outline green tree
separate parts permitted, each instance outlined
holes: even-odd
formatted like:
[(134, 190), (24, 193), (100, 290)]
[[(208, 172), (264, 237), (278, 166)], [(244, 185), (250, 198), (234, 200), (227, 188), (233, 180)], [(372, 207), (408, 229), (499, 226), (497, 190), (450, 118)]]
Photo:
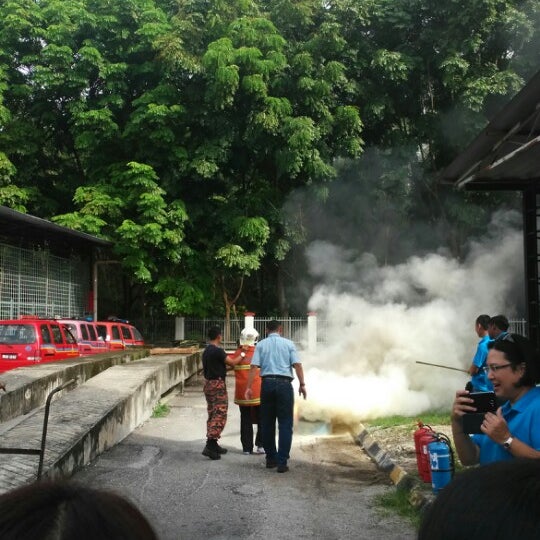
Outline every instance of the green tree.
[(335, 176), (333, 161), (336, 155), (358, 155), (361, 149), (361, 124), (357, 108), (339, 98), (341, 87), (347, 83), (340, 63), (311, 54), (307, 42), (302, 47), (287, 42), (274, 25), (252, 2), (213, 3), (181, 2), (172, 33), (160, 41), (172, 85), (180, 88), (190, 118), (188, 152), (192, 159), (188, 176), (170, 190), (185, 201), (196, 236), (189, 242), (197, 253), (203, 248), (208, 255), (208, 271), (215, 273), (227, 315), (238, 298), (244, 280), (268, 261), (278, 267), (290, 247), (291, 238), (295, 237), (284, 220), (281, 208), (288, 195), (299, 186), (322, 186)]
[[(333, 3), (331, 8), (341, 24), (342, 34), (353, 54), (345, 62), (353, 80), (360, 84), (356, 93), (364, 122), (366, 147), (378, 147), (388, 155), (391, 162), (403, 162), (404, 153), (408, 153), (408, 167), (404, 167), (400, 175), (402, 187), (391, 198), (406, 211), (409, 221), (423, 223), (428, 226), (437, 242), (447, 245), (459, 256), (468, 237), (481, 232), (486, 225), (490, 208), (500, 204), (500, 198), (492, 195), (459, 193), (439, 182), (438, 174), (487, 122), (493, 113), (520, 88), (531, 74), (530, 63), (525, 58), (539, 28), (540, 8), (537, 2), (478, 0), (464, 3), (459, 0), (451, 0), (442, 4), (433, 0), (376, 1), (363, 3), (364, 12), (353, 11), (348, 1)], [(380, 188), (383, 182), (374, 182), (374, 191)], [(395, 238), (400, 242), (407, 242), (403, 235)]]
[[(537, 68), (540, 4), (534, 0), (450, 0), (442, 4), (433, 0), (335, 0), (323, 3), (313, 0), (178, 0), (126, 0), (118, 3), (107, 0), (6, 0), (0, 4), (0, 203), (113, 240), (117, 257), (133, 284), (139, 283), (149, 298), (158, 298), (168, 314), (230, 313), (237, 305), (258, 303), (270, 312), (288, 312), (285, 271), (293, 283), (301, 282), (299, 249), (314, 236), (311, 220), (325, 224), (323, 210), (341, 212), (337, 197), (345, 181), (358, 212), (347, 219), (342, 211), (341, 227), (357, 227), (356, 249), (373, 249), (384, 262), (407, 252), (403, 231), (415, 218), (458, 254), (471, 231), (481, 230), (494, 197), (455, 193), (437, 182), (437, 173)], [(332, 235), (330, 224), (321, 234)]]
[[(4, 120), (0, 141), (5, 150), (7, 169), (14, 176), (28, 210), (76, 229), (104, 236), (114, 241), (116, 255), (134, 282), (159, 284), (161, 269), (179, 262), (183, 250), (184, 226), (187, 216), (181, 201), (170, 201), (160, 184), (171, 168), (180, 167), (185, 155), (181, 147), (169, 148), (179, 138), (176, 132), (183, 111), (170, 95), (176, 92), (162, 82), (162, 76), (152, 43), (155, 38), (168, 30), (166, 15), (150, 0), (133, 0), (113, 4), (100, 0), (67, 3), (53, 0), (37, 3), (20, 0), (5, 3), (2, 7), (1, 39), (7, 84), (3, 93), (4, 101), (11, 115)], [(3, 202), (12, 194), (5, 186), (0, 192)], [(63, 214), (58, 211), (73, 208), (71, 200), (80, 210)]]

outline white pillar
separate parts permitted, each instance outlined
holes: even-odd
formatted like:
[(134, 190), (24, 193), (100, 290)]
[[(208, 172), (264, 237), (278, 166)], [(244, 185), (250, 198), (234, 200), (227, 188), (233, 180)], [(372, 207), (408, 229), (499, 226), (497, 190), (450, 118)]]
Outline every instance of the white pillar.
[(254, 321), (255, 313), (251, 312), (245, 312), (244, 317), (244, 328), (248, 328), (253, 329), (254, 327)]
[(174, 339), (179, 341), (185, 339), (184, 327), (184, 323), (185, 321), (184, 317), (175, 317), (175, 332)]
[(307, 343), (309, 352), (316, 352), (317, 344), (317, 317), (316, 312), (308, 312), (307, 321)]

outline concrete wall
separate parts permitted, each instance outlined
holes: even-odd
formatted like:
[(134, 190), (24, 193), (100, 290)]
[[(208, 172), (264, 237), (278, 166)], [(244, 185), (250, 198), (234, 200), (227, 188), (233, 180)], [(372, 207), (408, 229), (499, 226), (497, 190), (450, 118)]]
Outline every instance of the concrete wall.
[(125, 351), (114, 352), (69, 360), (39, 364), (30, 367), (18, 368), (4, 373), (0, 376), (6, 387), (6, 392), (0, 391), (0, 423), (7, 421), (29, 412), (45, 404), (47, 397), (51, 391), (71, 379), (76, 379), (76, 384), (63, 392), (69, 391), (107, 369), (113, 366), (126, 363), (148, 356), (148, 349), (142, 348)]
[[(75, 361), (72, 366), (62, 365), (59, 373), (45, 373), (45, 379), (54, 378), (54, 385), (58, 386), (73, 376), (73, 368), (82, 369), (81, 379), (99, 369), (103, 370), (72, 389), (59, 392), (51, 403), (44, 457), (42, 477), (70, 476), (74, 471), (88, 464), (100, 454), (119, 442), (150, 417), (161, 396), (174, 387), (185, 384), (186, 380), (202, 371), (202, 353), (198, 352), (191, 354), (173, 354), (147, 357), (122, 363), (103, 369), (103, 359), (91, 358), (92, 367)], [(39, 448), (44, 417), (42, 408), (30, 414), (18, 418), (1, 426), (1, 447), (6, 448)], [(0, 454), (0, 493), (36, 480), (39, 463), (36, 456), (20, 455), (4, 455)], [(27, 382), (30, 387), (39, 387), (38, 370), (33, 371)], [(23, 383), (15, 377), (22, 377), (21, 373), (11, 376), (11, 383)], [(41, 384), (40, 392), (51, 384), (50, 380)]]
[(154, 407), (162, 395), (175, 386), (182, 384), (202, 369), (201, 353), (196, 353), (187, 356), (169, 355), (138, 361), (131, 364), (113, 367), (102, 374), (95, 377), (70, 394), (69, 401), (75, 415), (84, 408), (88, 399), (100, 403), (103, 411), (81, 437), (71, 445), (68, 452), (58, 454), (56, 459), (48, 464), (46, 477), (69, 476), (76, 470), (88, 464), (99, 455), (120, 442), (137, 427), (150, 418)]

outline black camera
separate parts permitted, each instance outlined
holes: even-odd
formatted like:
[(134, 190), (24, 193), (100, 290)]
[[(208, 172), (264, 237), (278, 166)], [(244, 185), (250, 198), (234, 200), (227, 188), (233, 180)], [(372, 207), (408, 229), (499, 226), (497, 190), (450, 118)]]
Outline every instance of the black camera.
[(482, 432), (480, 427), (484, 419), (485, 413), (490, 412), (495, 413), (498, 407), (495, 393), (491, 391), (489, 392), (470, 392), (469, 397), (474, 400), (472, 405), (476, 408), (476, 412), (467, 413), (463, 415), (462, 419), (464, 433), (470, 434)]

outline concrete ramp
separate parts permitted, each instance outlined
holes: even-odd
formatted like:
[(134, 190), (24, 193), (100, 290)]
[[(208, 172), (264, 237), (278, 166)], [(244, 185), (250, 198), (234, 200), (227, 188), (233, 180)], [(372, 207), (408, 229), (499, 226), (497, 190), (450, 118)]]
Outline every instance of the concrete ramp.
[(33, 366), (19, 368), (5, 372), (0, 376), (6, 386), (6, 393), (0, 393), (0, 422), (4, 423), (21, 415), (25, 415), (45, 404), (47, 397), (52, 390), (69, 380), (75, 379), (77, 384), (81, 384), (114, 365), (118, 365), (148, 357), (148, 350), (143, 348), (132, 348), (134, 349), (118, 352), (113, 352), (87, 357), (37, 364)]
[[(200, 352), (188, 355), (166, 355), (148, 358), (108, 368), (71, 391), (65, 392), (51, 403), (42, 477), (69, 476), (76, 470), (91, 462), (94, 458), (119, 442), (151, 416), (153, 409), (163, 394), (173, 387), (183, 383), (202, 368)], [(17, 419), (11, 427), (3, 432), (0, 438), (0, 447), (40, 449), (44, 412), (43, 407)], [(39, 461), (38, 456), (0, 454), (0, 493), (36, 480)]]

